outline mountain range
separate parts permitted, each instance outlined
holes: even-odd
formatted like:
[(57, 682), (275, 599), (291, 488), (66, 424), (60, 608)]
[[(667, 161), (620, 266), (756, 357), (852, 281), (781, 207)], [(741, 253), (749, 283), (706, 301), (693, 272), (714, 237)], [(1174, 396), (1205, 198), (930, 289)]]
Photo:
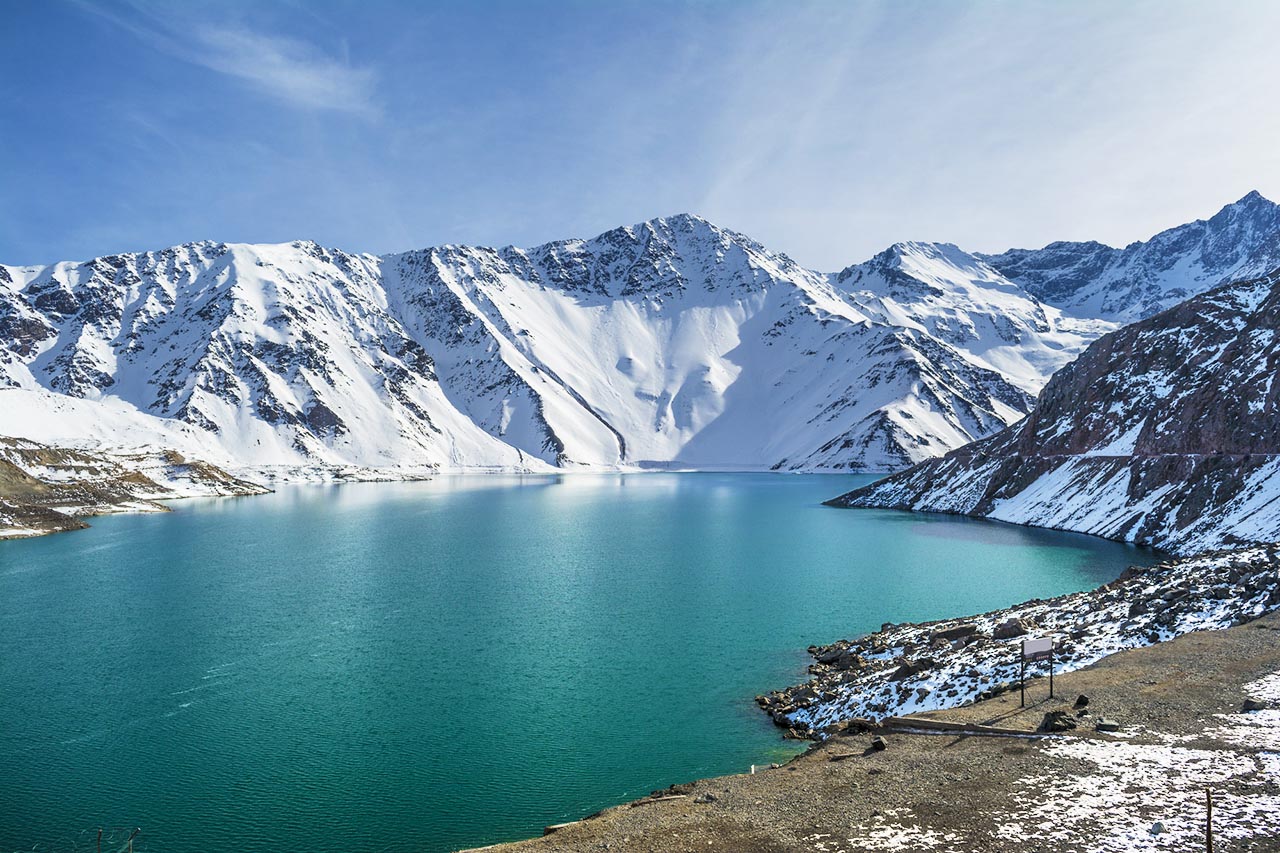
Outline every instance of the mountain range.
[(201, 243), (45, 266), (0, 266), (0, 434), (76, 448), (165, 448), (261, 480), (348, 476), (414, 476), (428, 471), (682, 468), (894, 471), (999, 432), (1024, 417), (1049, 379), (1101, 336), (1225, 281), (1269, 269), (1280, 261), (1280, 207), (1253, 192), (1215, 215), (1118, 250), (1095, 243), (1063, 243), (983, 257), (940, 243), (901, 243), (834, 274), (810, 270), (746, 237), (689, 214), (656, 219), (583, 240), (563, 240), (528, 249), (446, 246), (381, 256), (348, 253), (306, 241), (271, 245)]
[(1049, 381), (1028, 418), (1000, 433), (835, 499), (836, 506), (885, 507), (967, 514), (1044, 527), (1078, 531), (1189, 554), (1273, 541), (1280, 526), (1280, 387), (1274, 382), (1280, 371), (1280, 268), (1262, 277), (1225, 284), (1101, 338)]

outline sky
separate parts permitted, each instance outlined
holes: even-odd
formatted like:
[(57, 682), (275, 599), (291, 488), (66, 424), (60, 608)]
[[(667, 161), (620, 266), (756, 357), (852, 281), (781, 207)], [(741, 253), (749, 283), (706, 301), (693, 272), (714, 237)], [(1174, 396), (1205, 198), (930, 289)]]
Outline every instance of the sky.
[(384, 253), (447, 243), (528, 246), (685, 211), (744, 233), (814, 269), (835, 271), (901, 240), (946, 240), (974, 252), (1038, 246), (1060, 239), (1096, 239), (1118, 246), (1211, 213), (1253, 189), (1280, 201), (1279, 2), (992, 2), (771, 2), (559, 0), (404, 2), (0, 0), (5, 19), (0, 38), (0, 263), (31, 264), (158, 248), (193, 240), (280, 242), (303, 238), (352, 251)]

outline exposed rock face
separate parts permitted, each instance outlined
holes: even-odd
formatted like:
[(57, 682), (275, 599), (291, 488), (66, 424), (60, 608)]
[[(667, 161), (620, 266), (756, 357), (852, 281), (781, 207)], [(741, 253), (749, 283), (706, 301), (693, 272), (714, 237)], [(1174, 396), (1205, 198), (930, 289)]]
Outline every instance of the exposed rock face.
[(1280, 275), (1280, 270), (1258, 279), (1224, 285), (1155, 316), (1101, 338), (1049, 381), (1028, 418), (1003, 432), (833, 500), (833, 506), (884, 507), (969, 514), (1034, 525), (1078, 531), (1189, 553), (1280, 538), (1280, 385), (1274, 381), (1280, 369)]

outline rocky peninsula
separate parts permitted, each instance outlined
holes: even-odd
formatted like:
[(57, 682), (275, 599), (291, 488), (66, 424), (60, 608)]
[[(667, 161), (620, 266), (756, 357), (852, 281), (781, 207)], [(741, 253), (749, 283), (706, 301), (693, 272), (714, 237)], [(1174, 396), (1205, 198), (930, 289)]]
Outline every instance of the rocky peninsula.
[[(1212, 801), (1212, 831), (1217, 850), (1280, 851), (1280, 615), (1273, 612), (1224, 630), (1195, 630), (1165, 642), (1121, 651), (1056, 679), (1054, 700), (1042, 678), (1032, 683), (1023, 708), (1017, 691), (998, 692), (963, 707), (921, 713), (893, 723), (843, 726), (783, 766), (674, 786), (550, 831), (544, 838), (483, 848), (504, 853), (580, 853), (602, 851), (744, 853), (898, 851), (950, 851), (968, 853), (1012, 849), (1041, 853), (1076, 851), (1204, 851), (1208, 803)], [(1062, 722), (1057, 732), (1043, 731), (1045, 717)]]

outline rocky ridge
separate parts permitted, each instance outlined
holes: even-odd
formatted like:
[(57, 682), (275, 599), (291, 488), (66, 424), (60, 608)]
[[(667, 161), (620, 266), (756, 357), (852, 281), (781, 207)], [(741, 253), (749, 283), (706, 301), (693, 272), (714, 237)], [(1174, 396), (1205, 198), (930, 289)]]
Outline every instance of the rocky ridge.
[(1280, 265), (1280, 208), (1254, 191), (1210, 217), (1163, 231), (1146, 241), (1137, 241), (1120, 250), (1097, 242), (1056, 242), (1037, 250), (1013, 249), (1000, 254), (979, 256), (994, 268), (1038, 298), (1073, 315), (1105, 318), (1128, 323), (1153, 315), (1177, 303), (1227, 281), (1256, 277)]
[(1261, 278), (1227, 284), (1103, 337), (1049, 381), (1028, 418), (1003, 432), (834, 499), (832, 505), (950, 512), (1094, 534), (1186, 554), (1274, 540), (1280, 535), (1280, 389), (1272, 382), (1280, 369), (1280, 274), (1279, 270)]

